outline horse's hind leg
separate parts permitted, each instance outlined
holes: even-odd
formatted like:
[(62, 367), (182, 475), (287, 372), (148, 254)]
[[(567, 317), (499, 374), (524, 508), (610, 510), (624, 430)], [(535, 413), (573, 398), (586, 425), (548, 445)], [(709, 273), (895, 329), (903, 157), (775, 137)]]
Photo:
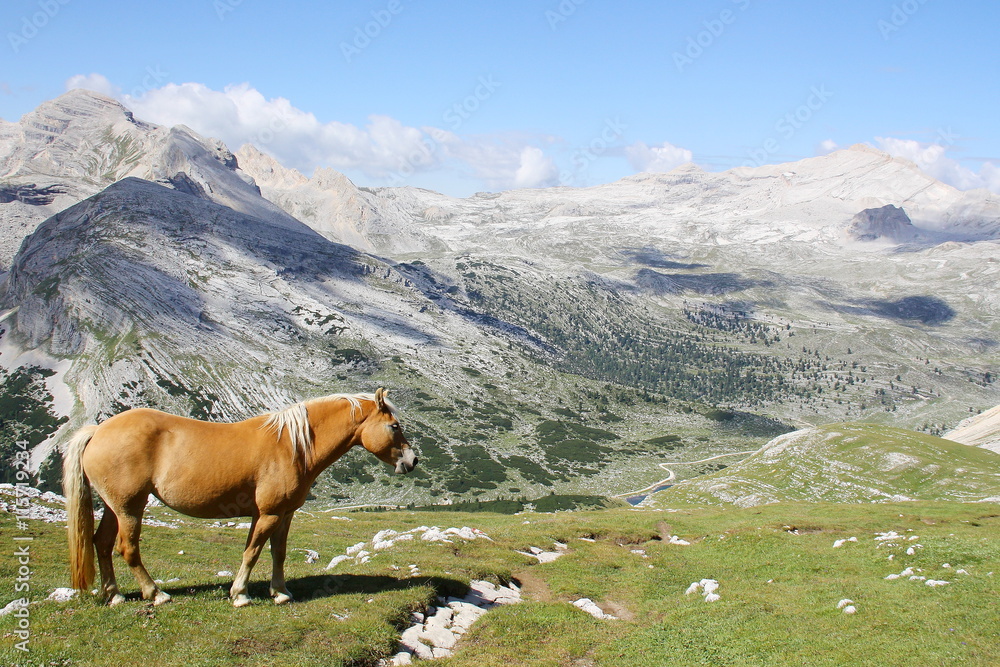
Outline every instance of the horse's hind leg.
[(105, 507), (104, 513), (94, 536), (94, 544), (96, 549), (102, 583), (101, 588), (102, 596), (111, 606), (124, 602), (125, 598), (120, 593), (116, 580), (112, 558), (119, 527), (117, 517), (109, 507)]
[(139, 547), (139, 540), (141, 529), (141, 519), (147, 498), (143, 497), (140, 503), (134, 503), (126, 511), (118, 513), (119, 531), (119, 547), (121, 555), (132, 571), (140, 587), (144, 599), (151, 600), (156, 606), (171, 600), (170, 596), (159, 588), (149, 575), (142, 562)]

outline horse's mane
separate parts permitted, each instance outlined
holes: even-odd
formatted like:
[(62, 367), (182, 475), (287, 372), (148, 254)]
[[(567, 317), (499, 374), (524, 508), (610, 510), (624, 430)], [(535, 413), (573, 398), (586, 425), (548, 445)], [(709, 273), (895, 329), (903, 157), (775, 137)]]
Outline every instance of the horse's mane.
[[(343, 399), (350, 403), (352, 418), (357, 419), (357, 414), (361, 409), (360, 401), (364, 400), (376, 402), (375, 394), (333, 394), (326, 396), (310, 399), (295, 404), (276, 412), (270, 413), (260, 428), (269, 429), (275, 432), (276, 439), (280, 439), (282, 432), (287, 429), (294, 454), (305, 466), (312, 454), (313, 441), (308, 420), (308, 409), (311, 405)], [(386, 406), (392, 414), (396, 416), (396, 408), (385, 399)]]

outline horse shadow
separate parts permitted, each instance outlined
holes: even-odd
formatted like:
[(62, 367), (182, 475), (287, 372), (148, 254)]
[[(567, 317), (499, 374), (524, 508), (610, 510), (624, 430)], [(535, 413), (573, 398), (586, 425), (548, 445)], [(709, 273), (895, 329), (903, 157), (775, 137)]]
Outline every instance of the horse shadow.
[[(430, 576), (409, 577), (402, 579), (385, 575), (330, 574), (326, 575), (311, 575), (287, 580), (286, 585), (296, 604), (344, 595), (363, 593), (373, 594), (410, 589), (430, 585), (438, 597), (462, 597), (469, 591), (468, 584), (460, 580), (446, 577)], [(186, 597), (207, 592), (222, 592), (227, 597), (232, 581), (215, 584), (197, 584), (163, 589), (173, 597)], [(268, 600), (270, 596), (268, 581), (258, 581), (249, 583), (248, 593), (255, 602)]]

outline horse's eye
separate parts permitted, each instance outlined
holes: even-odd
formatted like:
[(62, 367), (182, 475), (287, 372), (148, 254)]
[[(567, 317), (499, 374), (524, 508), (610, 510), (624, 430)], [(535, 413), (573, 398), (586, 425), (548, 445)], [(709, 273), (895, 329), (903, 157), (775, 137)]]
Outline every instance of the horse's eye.
[(397, 431), (401, 428), (399, 423), (393, 423), (391, 426), (392, 429)]

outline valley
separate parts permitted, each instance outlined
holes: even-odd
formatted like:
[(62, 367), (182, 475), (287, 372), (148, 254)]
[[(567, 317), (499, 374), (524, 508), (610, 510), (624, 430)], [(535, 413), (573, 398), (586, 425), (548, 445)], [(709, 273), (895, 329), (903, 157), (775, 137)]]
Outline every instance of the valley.
[[(1000, 402), (996, 383), (1000, 202), (986, 191), (957, 192), (911, 165), (863, 145), (791, 164), (709, 173), (689, 164), (666, 174), (641, 174), (602, 186), (481, 193), (462, 200), (411, 187), (367, 189), (328, 169), (305, 178), (249, 145), (235, 152), (186, 128), (163, 128), (144, 123), (111, 99), (77, 90), (0, 129), (0, 221), (4, 230), (0, 361), (10, 374), (46, 374), (34, 392), (49, 416), (34, 427), (33, 470), (53, 469), (53, 450), (74, 428), (134, 406), (151, 406), (204, 419), (237, 420), (317, 395), (388, 387), (423, 463), (414, 475), (394, 479), (362, 456), (348, 455), (319, 480), (310, 502), (320, 507), (537, 499), (551, 494), (618, 495), (659, 482), (664, 461), (692, 461), (756, 450), (783, 433), (837, 422), (866, 422), (940, 435)], [(860, 232), (855, 216), (892, 204), (902, 211), (881, 227), (874, 212)], [(711, 472), (703, 467), (678, 469), (678, 481)], [(28, 434), (27, 426), (9, 431), (7, 448)]]

